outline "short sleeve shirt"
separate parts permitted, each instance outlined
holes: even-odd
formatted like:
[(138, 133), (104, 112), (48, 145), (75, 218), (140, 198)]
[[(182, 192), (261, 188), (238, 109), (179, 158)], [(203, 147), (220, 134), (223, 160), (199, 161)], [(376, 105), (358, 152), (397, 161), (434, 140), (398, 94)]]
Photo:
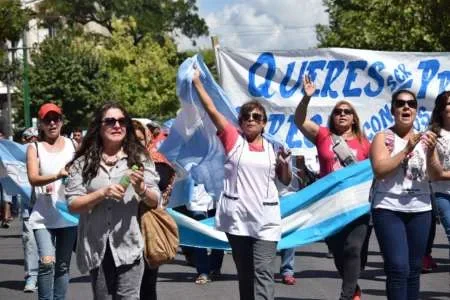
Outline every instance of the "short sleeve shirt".
[[(319, 162), (320, 166), (320, 172), (319, 176), (323, 177), (332, 172), (341, 168), (342, 166), (338, 158), (333, 150), (333, 145), (332, 134), (328, 128), (320, 126), (318, 134), (316, 138), (316, 145), (318, 153)], [(357, 138), (346, 140), (346, 142), (358, 161), (360, 161), (368, 158), (369, 156), (370, 143), (366, 138), (362, 138), (361, 141)]]

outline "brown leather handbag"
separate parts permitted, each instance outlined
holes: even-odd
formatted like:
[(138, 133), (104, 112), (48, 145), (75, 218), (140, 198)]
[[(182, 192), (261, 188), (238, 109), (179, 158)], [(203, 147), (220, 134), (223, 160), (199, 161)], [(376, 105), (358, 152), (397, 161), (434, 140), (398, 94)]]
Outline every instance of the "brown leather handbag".
[(139, 220), (144, 242), (144, 257), (146, 261), (151, 267), (155, 268), (174, 259), (176, 255), (179, 242), (179, 236), (177, 224), (165, 209), (161, 208), (152, 209), (142, 202), (139, 205)]

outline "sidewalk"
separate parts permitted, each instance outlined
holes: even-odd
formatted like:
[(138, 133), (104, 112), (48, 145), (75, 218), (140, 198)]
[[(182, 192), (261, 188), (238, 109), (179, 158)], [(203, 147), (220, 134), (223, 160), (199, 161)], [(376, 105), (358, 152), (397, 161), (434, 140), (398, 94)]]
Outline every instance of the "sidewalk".
[[(337, 299), (341, 282), (338, 277), (331, 259), (325, 258), (327, 247), (322, 243), (317, 243), (298, 249), (296, 255), (296, 273), (297, 283), (294, 287), (281, 284), (280, 278), (277, 278), (276, 295), (277, 300), (303, 299), (308, 300)], [(194, 285), (195, 270), (184, 263), (184, 258), (179, 255), (173, 263), (161, 267), (158, 279), (158, 299), (163, 300), (205, 299), (224, 300), (231, 300), (238, 299), (238, 288), (235, 270), (231, 255), (225, 255), (222, 279), (203, 286)], [(0, 229), (0, 299), (12, 299), (16, 300), (37, 299), (37, 294), (23, 294), (23, 253), (21, 241), (20, 221), (14, 220), (10, 229)], [(448, 244), (441, 225), (438, 225), (434, 248), (432, 254), (439, 266), (435, 272), (421, 276), (421, 299), (438, 300), (450, 299), (449, 273), (450, 267)], [(359, 282), (363, 290), (363, 300), (385, 299), (385, 278), (382, 268), (382, 262), (374, 234), (372, 234), (367, 268)], [(71, 279), (67, 299), (72, 300), (87, 300), (92, 298), (88, 276), (80, 274), (75, 265), (75, 260), (73, 255), (71, 271)]]

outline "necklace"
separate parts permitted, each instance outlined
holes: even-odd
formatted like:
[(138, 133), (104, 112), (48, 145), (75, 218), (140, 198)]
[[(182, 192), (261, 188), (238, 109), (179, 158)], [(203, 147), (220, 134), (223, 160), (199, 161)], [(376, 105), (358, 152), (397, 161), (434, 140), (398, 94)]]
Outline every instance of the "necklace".
[(109, 156), (104, 153), (103, 152), (101, 158), (105, 165), (110, 166), (114, 166), (116, 164), (120, 157), (121, 151), (120, 151), (113, 156)]

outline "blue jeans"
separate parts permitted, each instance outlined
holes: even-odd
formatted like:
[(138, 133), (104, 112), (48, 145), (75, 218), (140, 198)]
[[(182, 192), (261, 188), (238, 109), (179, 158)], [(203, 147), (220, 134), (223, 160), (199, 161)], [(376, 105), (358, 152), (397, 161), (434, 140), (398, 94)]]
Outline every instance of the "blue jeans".
[[(224, 254), (224, 250), (212, 249), (209, 255), (206, 248), (201, 248), (193, 247), (194, 260), (198, 274), (208, 274), (212, 272), (216, 272), (220, 273), (222, 265)], [(196, 220), (202, 220), (208, 218), (208, 212), (204, 211), (190, 211), (191, 217)]]
[(281, 250), (280, 254), (281, 258), (280, 273), (283, 277), (288, 275), (293, 276), (294, 274), (295, 253), (295, 248), (291, 248), (287, 249)]
[(422, 259), (426, 251), (428, 237), (431, 224), (431, 211), (416, 213), (411, 213), (397, 212), (384, 209), (374, 209), (372, 213), (375, 232), (383, 255), (384, 263), (384, 268), (387, 278), (386, 282), (387, 294), (387, 298), (391, 300), (415, 300), (419, 298), (420, 282), (420, 275), (422, 267)]
[[(46, 228), (34, 230), (37, 245), (40, 259), (39, 263), (38, 282), (38, 290), (39, 300), (65, 299), (65, 296), (69, 280), (69, 272), (71, 256), (73, 247), (76, 240), (77, 232), (77, 227), (68, 227), (64, 228), (48, 229)], [(43, 257), (52, 257), (54, 261), (46, 261)]]
[(33, 230), (30, 227), (28, 217), (23, 218), (23, 224), (22, 239), (24, 250), (24, 262), (25, 278), (27, 281), (29, 277), (31, 279), (35, 282), (37, 282), (38, 271), (39, 267), (39, 259), (36, 241)]
[(448, 240), (450, 244), (450, 194), (436, 193), (435, 194), (435, 204), (442, 224), (448, 239)]

